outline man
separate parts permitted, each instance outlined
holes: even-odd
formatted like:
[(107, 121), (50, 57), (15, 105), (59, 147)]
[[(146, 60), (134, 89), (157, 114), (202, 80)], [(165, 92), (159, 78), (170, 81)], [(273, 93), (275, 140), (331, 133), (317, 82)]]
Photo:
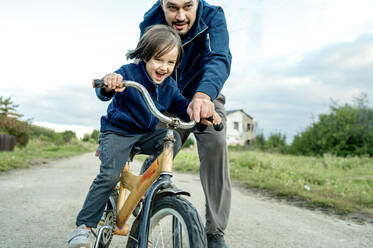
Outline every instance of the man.
[[(188, 108), (188, 115), (197, 122), (202, 118), (206, 118), (212, 116), (214, 109), (218, 112), (226, 127), (226, 116), (224, 107), (225, 97), (219, 93), (230, 73), (231, 61), (231, 54), (229, 48), (229, 39), (225, 17), (221, 7), (213, 6), (202, 0), (158, 0), (150, 10), (145, 13), (143, 22), (139, 25), (142, 35), (148, 26), (156, 24), (167, 24), (178, 32), (183, 42), (184, 56), (180, 65), (173, 75), (183, 95), (191, 101)], [(209, 247), (226, 247), (223, 235), (228, 222), (231, 199), (231, 186), (228, 163), (226, 139), (226, 130), (217, 133), (210, 125), (203, 133), (194, 130), (180, 131), (183, 143), (193, 131), (197, 141), (199, 158), (201, 163), (200, 168), (200, 176), (206, 199), (206, 230)]]

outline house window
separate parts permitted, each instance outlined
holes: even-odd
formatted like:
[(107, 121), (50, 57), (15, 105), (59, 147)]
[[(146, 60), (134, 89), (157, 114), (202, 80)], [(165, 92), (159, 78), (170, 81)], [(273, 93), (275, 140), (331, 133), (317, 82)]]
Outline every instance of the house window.
[(234, 128), (235, 130), (239, 130), (239, 122), (234, 122)]
[(246, 131), (250, 131), (251, 129), (251, 124), (249, 123), (248, 122)]

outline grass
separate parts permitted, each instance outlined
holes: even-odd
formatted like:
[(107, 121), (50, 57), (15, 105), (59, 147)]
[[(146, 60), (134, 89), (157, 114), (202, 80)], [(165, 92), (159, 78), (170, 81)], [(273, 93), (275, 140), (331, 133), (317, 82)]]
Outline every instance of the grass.
[[(276, 196), (288, 199), (301, 199), (308, 208), (328, 208), (340, 213), (359, 212), (373, 216), (373, 158), (365, 157), (357, 157), (341, 158), (329, 155), (322, 157), (308, 157), (285, 155), (253, 151), (239, 151), (229, 150), (230, 172), (232, 180), (252, 188), (267, 190)], [(12, 152), (0, 152), (0, 173), (16, 168), (26, 168), (41, 159), (59, 159), (93, 151), (97, 145), (77, 142), (60, 146), (39, 141), (33, 140), (24, 148), (17, 148)], [(184, 172), (199, 172), (199, 161), (197, 152), (188, 149), (184, 149), (176, 156), (174, 170)], [(136, 159), (143, 160), (146, 156), (136, 156)]]
[(17, 168), (26, 168), (37, 162), (35, 160), (46, 159), (56, 159), (68, 157), (92, 151), (98, 146), (88, 143), (76, 142), (58, 146), (54, 144), (43, 142), (39, 140), (31, 140), (28, 145), (24, 148), (15, 148), (14, 152), (0, 151), (0, 172), (2, 172)]
[[(373, 216), (373, 159), (368, 157), (359, 157), (341, 158), (329, 155), (320, 158), (316, 157), (307, 157), (276, 154), (254, 151), (229, 151), (230, 170), (230, 174), (233, 181), (237, 181), (249, 187), (268, 190), (278, 197), (283, 197), (289, 199), (302, 199), (307, 207), (314, 208), (328, 208), (333, 210), (338, 213), (360, 212)], [(190, 150), (183, 149), (177, 156), (175, 160), (175, 170), (182, 171), (193, 171), (197, 172), (199, 169), (199, 162), (197, 153)]]

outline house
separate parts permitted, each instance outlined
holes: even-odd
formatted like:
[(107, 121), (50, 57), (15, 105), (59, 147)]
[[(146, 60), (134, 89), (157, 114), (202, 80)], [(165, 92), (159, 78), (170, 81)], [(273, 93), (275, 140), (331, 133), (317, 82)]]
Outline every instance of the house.
[(254, 130), (255, 126), (253, 117), (249, 115), (242, 109), (232, 110), (226, 111), (227, 117), (227, 145), (247, 145), (251, 143), (255, 138), (255, 134)]

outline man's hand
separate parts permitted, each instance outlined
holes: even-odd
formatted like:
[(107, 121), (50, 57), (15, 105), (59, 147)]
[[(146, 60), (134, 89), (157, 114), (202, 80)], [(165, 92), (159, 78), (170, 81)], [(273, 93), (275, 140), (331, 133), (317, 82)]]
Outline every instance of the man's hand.
[(201, 92), (197, 92), (194, 96), (187, 109), (187, 112), (191, 120), (195, 120), (198, 124), (200, 122), (201, 118), (207, 118), (213, 116), (215, 111), (214, 110), (214, 105), (209, 96), (208, 95)]
[(126, 87), (121, 88), (117, 88), (122, 85), (121, 84), (123, 79), (122, 75), (115, 73), (111, 73), (106, 75), (105, 74), (104, 81), (105, 86), (106, 84), (105, 90), (108, 92), (114, 90), (117, 92), (123, 92), (125, 88)]

